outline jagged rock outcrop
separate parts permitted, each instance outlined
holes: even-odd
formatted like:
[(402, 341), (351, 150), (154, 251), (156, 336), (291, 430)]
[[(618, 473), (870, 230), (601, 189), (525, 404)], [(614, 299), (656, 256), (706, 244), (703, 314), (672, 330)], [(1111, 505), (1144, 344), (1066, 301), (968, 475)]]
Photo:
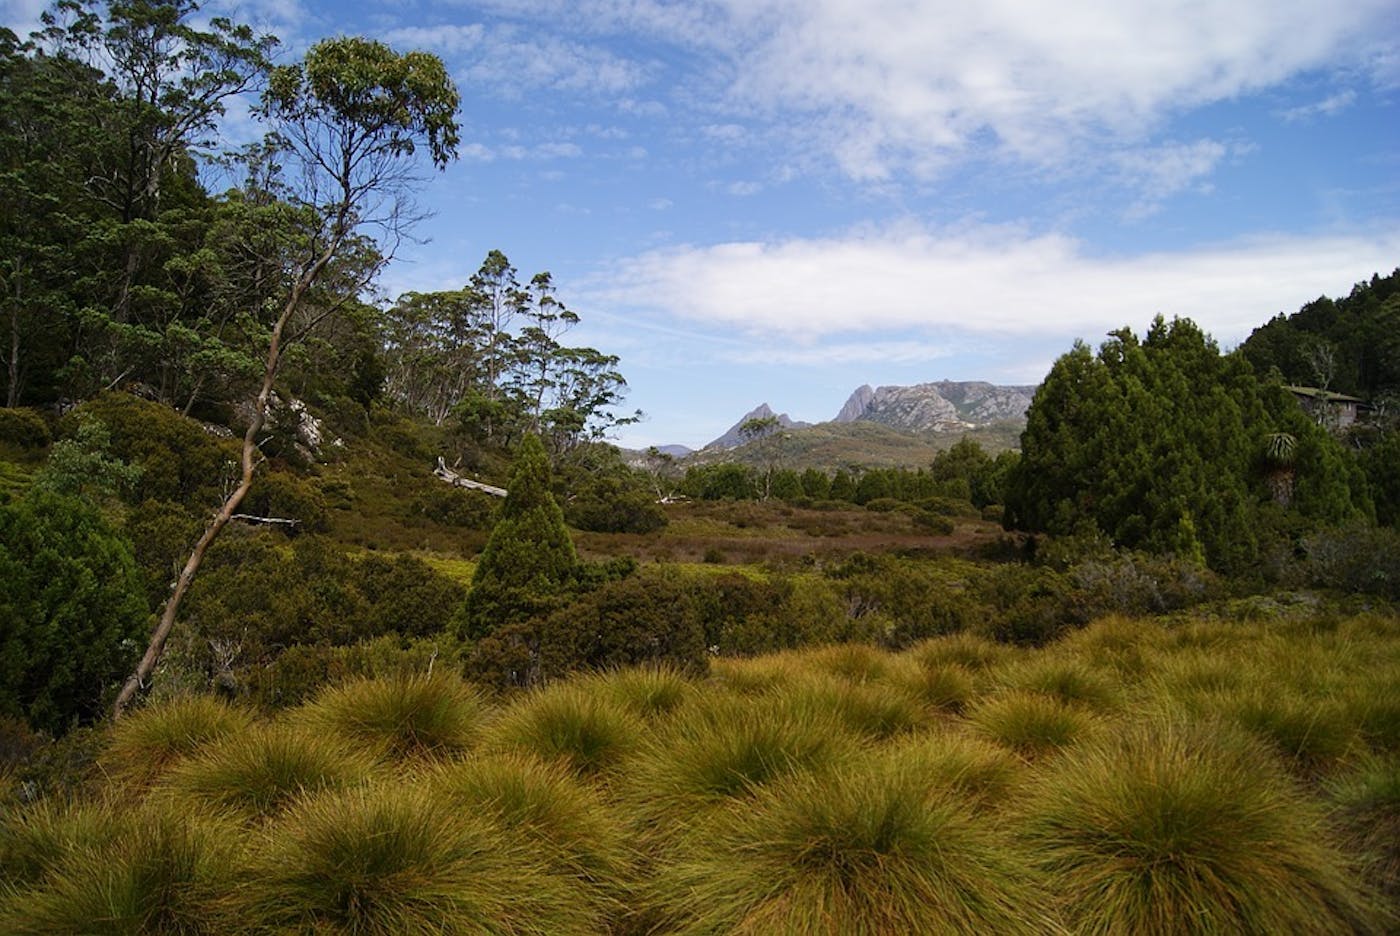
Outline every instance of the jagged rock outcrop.
[(725, 449), (735, 448), (749, 441), (740, 430), (749, 420), (776, 417), (780, 428), (803, 428), (812, 424), (793, 420), (786, 414), (776, 414), (765, 401), (745, 415), (721, 436), (706, 445), (704, 450)]
[(867, 385), (857, 388), (835, 418), (836, 422), (870, 421), (908, 431), (959, 431), (1000, 421), (1023, 419), (1035, 392), (1034, 386), (999, 386), (980, 381), (940, 381), (904, 387), (892, 386), (872, 389)]

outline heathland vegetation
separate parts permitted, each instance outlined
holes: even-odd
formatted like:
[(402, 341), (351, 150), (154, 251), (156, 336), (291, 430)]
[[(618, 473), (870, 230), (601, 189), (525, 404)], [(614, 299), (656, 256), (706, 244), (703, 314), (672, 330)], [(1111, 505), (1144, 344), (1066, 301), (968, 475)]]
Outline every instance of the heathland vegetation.
[[(1400, 272), (1272, 320), (1229, 354), (1185, 319), (1068, 349), (1037, 392), (1020, 439), (907, 437), (885, 427), (752, 432), (733, 458), (690, 462), (606, 445), (626, 391), (617, 357), (562, 341), (576, 320), (543, 272), (523, 284), (504, 253), (492, 252), (461, 289), (373, 303), (367, 288), (408, 220), (417, 159), (441, 165), (455, 154), (457, 91), (435, 58), (349, 37), (313, 45), (299, 65), (270, 66), (274, 40), (176, 1), (55, 6), (30, 41), (0, 31), (0, 284), (9, 340), (0, 436), (0, 931), (22, 933), (718, 933), (1393, 932), (1400, 923), (1400, 438), (1393, 402), (1400, 379)], [(231, 154), (217, 137), (222, 108), (255, 91), (267, 140)], [(444, 481), (456, 476), (507, 489), (504, 499)]]

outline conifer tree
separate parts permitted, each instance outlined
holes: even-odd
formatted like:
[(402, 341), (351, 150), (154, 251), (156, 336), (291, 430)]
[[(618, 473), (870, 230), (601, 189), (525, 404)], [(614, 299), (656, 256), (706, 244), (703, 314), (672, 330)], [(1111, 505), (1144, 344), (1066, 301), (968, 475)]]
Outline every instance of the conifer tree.
[(550, 492), (551, 475), (548, 459), (539, 437), (532, 434), (523, 439), (516, 458), (506, 500), (476, 568), (470, 592), (458, 621), (463, 636), (476, 640), (507, 624), (522, 621), (551, 610), (575, 576), (578, 558), (565, 524), (563, 513)]

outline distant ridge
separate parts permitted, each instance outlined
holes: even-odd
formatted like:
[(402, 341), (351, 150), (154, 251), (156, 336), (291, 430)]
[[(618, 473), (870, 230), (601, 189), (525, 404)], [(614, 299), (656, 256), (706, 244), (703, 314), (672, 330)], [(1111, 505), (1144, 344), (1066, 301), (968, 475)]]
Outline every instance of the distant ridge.
[(766, 401), (746, 414), (722, 435), (705, 446), (703, 450), (734, 449), (748, 442), (741, 431), (743, 425), (753, 419), (766, 419), (775, 417), (782, 428), (805, 428), (812, 424), (793, 420), (786, 414), (776, 414)]
[(853, 392), (833, 421), (840, 423), (869, 421), (912, 432), (928, 432), (963, 431), (997, 422), (1023, 420), (1035, 393), (1035, 386), (1000, 386), (980, 381), (939, 381), (909, 386), (882, 386), (875, 390), (866, 384)]

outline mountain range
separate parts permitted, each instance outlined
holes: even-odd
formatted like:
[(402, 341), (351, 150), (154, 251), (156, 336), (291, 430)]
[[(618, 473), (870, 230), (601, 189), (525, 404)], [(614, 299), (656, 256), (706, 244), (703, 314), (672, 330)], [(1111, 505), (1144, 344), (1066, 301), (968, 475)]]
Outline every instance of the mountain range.
[[(1032, 386), (1000, 386), (981, 381), (939, 381), (909, 386), (861, 386), (853, 392), (831, 422), (839, 424), (860, 422), (875, 423), (905, 432), (918, 433), (962, 432), (998, 424), (1023, 422), (1036, 388)], [(751, 420), (775, 418), (783, 429), (808, 428), (811, 424), (793, 420), (786, 414), (775, 413), (766, 402), (746, 414), (728, 430), (701, 450), (710, 452), (736, 448), (748, 441), (741, 428)]]

